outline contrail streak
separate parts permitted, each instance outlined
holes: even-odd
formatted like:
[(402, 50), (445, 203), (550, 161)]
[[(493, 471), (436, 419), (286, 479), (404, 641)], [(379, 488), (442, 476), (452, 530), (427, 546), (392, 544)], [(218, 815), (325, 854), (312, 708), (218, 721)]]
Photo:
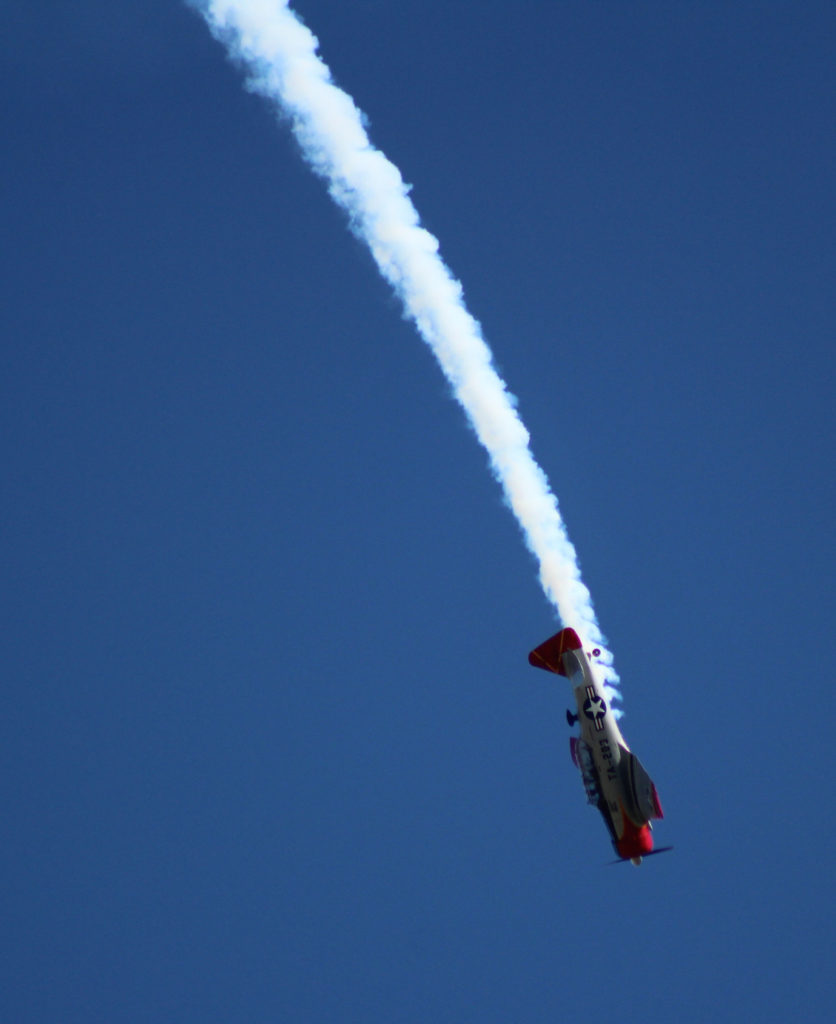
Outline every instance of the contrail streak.
[[(439, 241), (423, 228), (398, 168), (371, 144), (364, 127), (364, 117), (349, 96), (332, 82), (330, 71), (317, 54), (318, 40), (288, 7), (287, 0), (190, 0), (207, 22), (212, 32), (247, 70), (249, 89), (268, 98), (282, 113), (290, 116), (295, 136), (310, 167), (326, 181), (332, 198), (348, 213), (351, 229), (369, 248), (381, 272), (399, 296), (406, 311), (437, 358), (477, 436), (488, 453), (492, 469), (523, 532), (526, 543), (538, 562), (541, 586), (563, 622), (578, 630), (585, 642), (605, 646), (588, 591), (581, 579), (575, 549), (569, 540), (548, 480), (529, 449), (529, 435), (515, 408), (515, 400), (498, 375), (478, 324), (465, 307), (461, 287), (438, 254)], [(608, 684), (615, 685), (619, 679), (611, 666), (607, 668)]]

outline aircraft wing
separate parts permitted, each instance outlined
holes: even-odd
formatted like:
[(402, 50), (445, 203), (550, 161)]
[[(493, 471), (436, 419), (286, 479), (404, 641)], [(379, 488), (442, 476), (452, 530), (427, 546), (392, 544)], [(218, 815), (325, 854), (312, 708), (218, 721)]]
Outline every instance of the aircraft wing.
[(661, 819), (664, 815), (655, 786), (644, 767), (636, 756), (626, 748), (622, 748), (622, 755), (618, 767), (622, 782), (627, 811), (631, 818), (638, 823), (644, 822), (654, 818)]

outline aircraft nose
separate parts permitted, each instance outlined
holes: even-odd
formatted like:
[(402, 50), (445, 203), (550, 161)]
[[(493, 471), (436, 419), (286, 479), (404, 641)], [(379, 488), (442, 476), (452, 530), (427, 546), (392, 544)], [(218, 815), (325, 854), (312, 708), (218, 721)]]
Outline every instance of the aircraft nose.
[(636, 858), (640, 860), (643, 855), (651, 853), (653, 849), (653, 839), (650, 830), (646, 824), (640, 827), (633, 826), (628, 824), (622, 837), (618, 843), (618, 850), (621, 857), (632, 859)]

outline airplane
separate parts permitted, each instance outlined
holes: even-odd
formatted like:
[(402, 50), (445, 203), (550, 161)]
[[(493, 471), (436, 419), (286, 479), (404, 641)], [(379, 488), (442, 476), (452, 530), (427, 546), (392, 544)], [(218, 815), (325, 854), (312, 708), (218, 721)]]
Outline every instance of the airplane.
[(639, 760), (629, 749), (618, 727), (615, 717), (603, 696), (603, 686), (597, 666), (601, 651), (593, 647), (586, 652), (577, 634), (572, 628), (565, 628), (529, 653), (530, 665), (567, 677), (572, 686), (578, 710), (576, 715), (567, 710), (567, 721), (571, 727), (579, 722), (581, 735), (570, 739), (571, 756), (581, 774), (588, 801), (601, 812), (620, 862), (630, 860), (637, 867), (646, 856), (672, 849), (668, 847), (654, 849), (651, 820), (664, 818), (655, 786)]

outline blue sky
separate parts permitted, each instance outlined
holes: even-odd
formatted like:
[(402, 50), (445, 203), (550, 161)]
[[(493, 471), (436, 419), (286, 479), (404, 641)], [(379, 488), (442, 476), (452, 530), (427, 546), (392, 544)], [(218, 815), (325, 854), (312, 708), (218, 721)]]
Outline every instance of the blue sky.
[(12, 1021), (541, 1021), (616, 1012), (624, 1021), (810, 1019), (831, 1007), (834, 816), (825, 798), (834, 701), (828, 659), (833, 609), (834, 137), (836, 13), (825, 3), (531, 3), (298, 0), (336, 77), (369, 117), (372, 138), (413, 183), (413, 199), (482, 325), (557, 495), (623, 681), (625, 735), (655, 778), (666, 813), (655, 835), (677, 849), (636, 869), (617, 865), (568, 755), (567, 691), (525, 659), (557, 627), (517, 528), (437, 367), (288, 135), (185, 5), (154, 0), (124, 8), (92, 0), (80, 12), (19, 5), (5, 15), (2, 116), (4, 577), (2, 790), (5, 821), (2, 1018)]

